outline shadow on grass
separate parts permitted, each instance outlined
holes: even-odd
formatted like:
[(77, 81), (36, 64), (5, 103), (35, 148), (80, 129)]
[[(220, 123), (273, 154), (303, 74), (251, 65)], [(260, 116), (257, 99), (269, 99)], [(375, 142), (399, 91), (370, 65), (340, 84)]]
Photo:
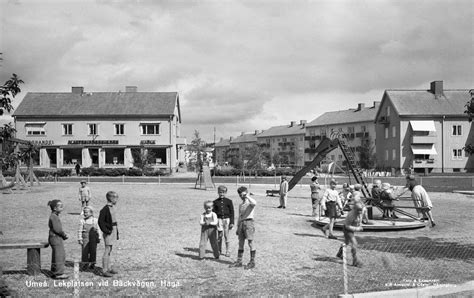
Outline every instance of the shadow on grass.
[(306, 217), (312, 217), (312, 215), (308, 215), (299, 213), (289, 213), (289, 215), (301, 216)]
[[(342, 260), (336, 257), (332, 257), (328, 256), (319, 255), (312, 259), (316, 260), (314, 261), (326, 262), (330, 262), (340, 264), (342, 264)], [(334, 252), (337, 253), (337, 251)]]
[(70, 212), (66, 214), (70, 215), (81, 215), (81, 213), (72, 212)]
[(298, 236), (309, 237), (323, 238), (327, 238), (325, 236), (321, 235), (312, 234), (304, 233), (294, 233), (294, 235)]
[(365, 236), (363, 237), (357, 237), (359, 244), (359, 248), (365, 250), (370, 250), (398, 254), (402, 254), (406, 257), (411, 258), (423, 258), (429, 260), (434, 260), (442, 258), (447, 259), (463, 260), (470, 262), (474, 261), (474, 244), (463, 244), (445, 239), (431, 239), (427, 237), (405, 238), (406, 237), (393, 238), (383, 237)]
[(205, 260), (214, 261), (218, 263), (226, 264), (228, 265), (233, 264), (233, 262), (220, 259), (216, 259), (213, 257), (205, 257), (201, 259), (198, 255), (192, 254), (175, 253), (177, 256), (185, 258), (189, 258), (191, 259), (200, 261)]

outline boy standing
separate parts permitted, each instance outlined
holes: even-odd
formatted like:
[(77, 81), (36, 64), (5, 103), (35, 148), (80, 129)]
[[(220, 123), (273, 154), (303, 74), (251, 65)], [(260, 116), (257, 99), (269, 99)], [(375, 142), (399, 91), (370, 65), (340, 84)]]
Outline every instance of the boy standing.
[(244, 250), (245, 239), (247, 239), (250, 250), (250, 254), (251, 258), (249, 263), (245, 267), (245, 269), (251, 269), (255, 267), (255, 259), (256, 251), (253, 243), (255, 230), (254, 223), (254, 209), (256, 205), (256, 201), (248, 195), (248, 191), (246, 187), (240, 186), (237, 191), (239, 195), (243, 202), (239, 205), (239, 213), (238, 228), (236, 233), (238, 237), (239, 241), (239, 245), (237, 261), (231, 266), (236, 267), (242, 267), (242, 261)]
[(280, 198), (280, 206), (277, 208), (281, 208), (285, 209), (286, 207), (287, 200), (288, 186), (288, 182), (286, 176), (282, 176), (281, 178), (282, 180), (280, 186), (279, 192)]
[[(351, 245), (351, 248), (353, 260), (353, 266), (362, 267), (362, 262), (360, 262), (357, 256), (357, 245), (358, 247), (357, 241), (355, 237), (355, 232), (363, 230), (362, 226), (361, 228), (363, 204), (359, 201), (354, 204), (352, 210), (348, 214), (344, 222), (343, 231), (346, 245)], [(342, 245), (337, 254), (337, 257), (342, 259), (343, 248)]]
[(326, 190), (321, 201), (321, 205), (326, 215), (329, 219), (329, 223), (325, 225), (322, 230), (327, 238), (332, 239), (337, 239), (337, 237), (333, 235), (333, 229), (335, 221), (338, 216), (337, 208), (339, 208), (342, 213), (343, 208), (339, 194), (339, 193), (336, 189), (337, 182), (334, 180), (330, 180), (330, 188)]
[(217, 214), (218, 222), (217, 226), (218, 234), (218, 243), (219, 251), (222, 255), (222, 242), (223, 238), (225, 239), (226, 249), (225, 256), (230, 256), (229, 249), (230, 243), (229, 230), (233, 229), (234, 223), (234, 209), (232, 200), (231, 200), (226, 197), (227, 190), (226, 186), (222, 185), (218, 187), (218, 198), (214, 202), (214, 207), (213, 211)]
[(80, 183), (81, 185), (79, 188), (79, 202), (80, 200), (82, 204), (82, 208), (89, 205), (89, 202), (92, 197), (91, 191), (89, 187), (85, 184), (87, 184), (86, 180), (82, 180)]
[(201, 236), (199, 248), (199, 258), (204, 259), (206, 248), (207, 242), (209, 238), (209, 242), (210, 241), (214, 256), (217, 259), (219, 259), (219, 249), (217, 241), (217, 229), (218, 219), (216, 213), (213, 212), (213, 201), (206, 201), (204, 204), (205, 213), (201, 214), (200, 220), (201, 230)]
[(117, 225), (116, 213), (115, 206), (117, 203), (119, 197), (117, 193), (113, 191), (109, 191), (106, 195), (107, 203), (100, 212), (98, 223), (99, 223), (99, 226), (103, 233), (105, 248), (103, 258), (103, 269), (102, 275), (105, 277), (111, 277), (119, 272), (112, 270), (110, 264), (110, 257), (113, 246), (115, 241), (119, 239), (119, 235)]
[(93, 216), (93, 209), (90, 205), (83, 208), (83, 218), (80, 219), (78, 233), (78, 242), (82, 248), (81, 267), (83, 271), (88, 269), (93, 270), (95, 269), (96, 259), (97, 245), (100, 241), (101, 237), (99, 232), (98, 219)]

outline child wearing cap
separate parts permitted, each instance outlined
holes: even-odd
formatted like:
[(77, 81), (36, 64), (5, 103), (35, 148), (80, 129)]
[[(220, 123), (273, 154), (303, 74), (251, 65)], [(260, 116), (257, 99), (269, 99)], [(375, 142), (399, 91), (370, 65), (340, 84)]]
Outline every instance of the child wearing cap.
[(78, 231), (78, 243), (82, 246), (81, 269), (86, 270), (88, 269), (93, 270), (95, 269), (97, 248), (97, 244), (100, 243), (101, 237), (99, 230), (98, 219), (93, 216), (93, 209), (90, 205), (83, 208), (83, 217), (80, 219)]
[(48, 202), (48, 205), (51, 209), (51, 215), (48, 223), (49, 229), (49, 233), (48, 242), (52, 249), (51, 270), (53, 275), (52, 277), (56, 279), (66, 279), (70, 276), (64, 274), (65, 266), (65, 257), (64, 240), (69, 238), (63, 230), (59, 215), (64, 209), (63, 204), (60, 200), (53, 200)]
[(338, 216), (337, 208), (341, 209), (341, 214), (343, 214), (343, 208), (339, 194), (339, 192), (335, 189), (337, 184), (335, 180), (330, 180), (330, 188), (326, 190), (321, 201), (321, 205), (326, 214), (327, 217), (329, 217), (329, 223), (325, 225), (322, 230), (327, 238), (332, 239), (337, 239), (337, 237), (333, 235), (333, 229), (335, 220)]
[(81, 186), (79, 188), (79, 202), (80, 200), (82, 204), (82, 208), (89, 205), (90, 200), (92, 197), (91, 191), (89, 187), (86, 184), (88, 183), (84, 180), (83, 179), (80, 183)]
[(217, 259), (219, 259), (220, 252), (219, 251), (217, 235), (217, 229), (218, 219), (217, 214), (213, 212), (213, 201), (204, 201), (204, 213), (201, 214), (200, 219), (201, 231), (201, 235), (199, 247), (199, 258), (204, 259), (207, 244), (208, 240), (210, 241), (214, 256)]

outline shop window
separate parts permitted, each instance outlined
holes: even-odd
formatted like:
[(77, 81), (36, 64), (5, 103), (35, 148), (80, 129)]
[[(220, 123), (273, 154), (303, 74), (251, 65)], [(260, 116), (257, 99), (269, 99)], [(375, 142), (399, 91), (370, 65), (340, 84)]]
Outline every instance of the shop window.
[(126, 134), (124, 132), (124, 124), (114, 124), (115, 128), (115, 135), (122, 135)]
[(26, 131), (26, 135), (44, 135), (46, 134), (44, 126), (46, 125), (43, 123), (26, 123), (25, 126)]
[(108, 165), (123, 165), (124, 163), (124, 149), (120, 148), (106, 148), (105, 151), (105, 164)]
[(141, 124), (141, 127), (142, 135), (156, 135), (160, 134), (160, 125), (159, 123), (156, 123), (152, 124)]
[(63, 124), (63, 135), (72, 135), (73, 133), (73, 125), (71, 124)]
[(77, 163), (82, 164), (82, 149), (80, 148), (66, 148), (64, 149), (63, 150), (63, 165), (71, 166), (76, 164)]

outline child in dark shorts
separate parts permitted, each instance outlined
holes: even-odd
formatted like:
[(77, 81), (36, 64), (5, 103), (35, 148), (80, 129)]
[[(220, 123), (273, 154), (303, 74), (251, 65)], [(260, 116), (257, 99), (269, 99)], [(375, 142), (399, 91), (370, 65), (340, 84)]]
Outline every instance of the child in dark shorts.
[(239, 206), (239, 211), (238, 228), (236, 233), (238, 237), (239, 241), (239, 245), (237, 261), (231, 266), (236, 267), (242, 267), (242, 259), (243, 257), (245, 240), (247, 239), (248, 244), (250, 249), (250, 261), (245, 267), (245, 269), (251, 269), (255, 267), (255, 258), (256, 252), (254, 242), (253, 243), (255, 230), (254, 221), (254, 209), (256, 205), (256, 201), (248, 195), (248, 191), (247, 188), (242, 186), (237, 190), (242, 202)]
[(204, 259), (208, 239), (211, 245), (215, 259), (219, 259), (220, 252), (219, 249), (217, 235), (217, 229), (218, 219), (216, 213), (213, 212), (213, 201), (205, 201), (204, 206), (205, 212), (201, 214), (200, 220), (201, 230), (201, 235), (199, 249), (199, 258)]

